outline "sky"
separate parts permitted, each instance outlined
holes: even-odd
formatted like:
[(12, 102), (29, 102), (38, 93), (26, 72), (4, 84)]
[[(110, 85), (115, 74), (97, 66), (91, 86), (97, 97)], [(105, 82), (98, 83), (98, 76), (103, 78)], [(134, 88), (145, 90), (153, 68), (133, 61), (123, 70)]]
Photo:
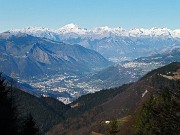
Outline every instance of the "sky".
[(103, 26), (116, 27), (121, 27), (125, 29), (139, 28), (166, 27), (170, 29), (180, 29), (180, 0), (0, 0), (0, 32), (8, 30), (17, 28), (34, 27), (44, 27), (52, 29), (56, 29), (61, 27), (67, 24), (72, 23), (76, 24), (83, 28), (91, 29), (97, 27)]

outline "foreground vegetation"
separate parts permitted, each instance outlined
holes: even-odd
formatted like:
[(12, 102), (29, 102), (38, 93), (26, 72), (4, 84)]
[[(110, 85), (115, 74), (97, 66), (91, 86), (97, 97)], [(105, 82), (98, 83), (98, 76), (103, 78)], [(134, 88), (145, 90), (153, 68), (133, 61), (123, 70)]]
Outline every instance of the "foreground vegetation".
[(10, 89), (7, 85), (7, 83), (0, 73), (0, 134), (3, 135), (40, 135), (39, 130), (31, 114), (29, 113), (26, 118), (20, 117), (18, 116), (20, 115), (15, 104), (14, 100), (15, 100), (12, 95), (12, 89)]
[(175, 92), (170, 90), (167, 88), (165, 88), (160, 94), (160, 95), (156, 97), (152, 97), (152, 95), (150, 98), (142, 107), (136, 115), (134, 128), (135, 130), (135, 135), (176, 135), (180, 134), (180, 89), (179, 90)]

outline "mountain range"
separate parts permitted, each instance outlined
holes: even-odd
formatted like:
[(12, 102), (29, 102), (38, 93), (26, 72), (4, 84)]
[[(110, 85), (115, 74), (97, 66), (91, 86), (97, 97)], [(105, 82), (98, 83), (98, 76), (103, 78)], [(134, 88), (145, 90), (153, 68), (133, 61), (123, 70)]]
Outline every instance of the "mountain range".
[(14, 77), (21, 85), (19, 85), (25, 89), (32, 90), (33, 93), (38, 96), (51, 96), (65, 103), (69, 103), (76, 99), (80, 96), (88, 93), (92, 93), (106, 88), (117, 87), (125, 83), (128, 83), (136, 81), (146, 73), (154, 69), (172, 62), (180, 60), (179, 49), (180, 43), (179, 30), (172, 30), (165, 28), (139, 29), (133, 29), (128, 31), (121, 28), (114, 28), (102, 27), (91, 30), (83, 29), (78, 26), (73, 24), (69, 24), (57, 30), (52, 30), (45, 28), (40, 28), (32, 27), (7, 31), (0, 34), (0, 51), (2, 52), (0, 55), (0, 70), (9, 76), (13, 75)]
[(16, 29), (8, 31), (14, 34), (20, 33), (24, 33), (32, 35), (38, 37), (45, 37), (45, 38), (57, 41), (62, 41), (66, 43), (73, 44), (78, 44), (90, 49), (94, 50), (98, 52), (106, 58), (112, 61), (117, 62), (129, 59), (146, 56), (156, 53), (166, 47), (169, 47), (180, 44), (180, 29), (172, 30), (165, 28), (156, 28), (146, 29), (142, 28), (138, 29), (137, 28), (128, 30), (126, 30), (120, 27), (114, 28), (110, 28), (106, 26), (104, 27), (99, 27), (92, 30), (89, 30), (85, 28), (81, 28), (74, 24), (68, 24), (63, 27), (56, 30), (51, 30), (47, 28), (34, 27), (30, 27), (22, 29)]

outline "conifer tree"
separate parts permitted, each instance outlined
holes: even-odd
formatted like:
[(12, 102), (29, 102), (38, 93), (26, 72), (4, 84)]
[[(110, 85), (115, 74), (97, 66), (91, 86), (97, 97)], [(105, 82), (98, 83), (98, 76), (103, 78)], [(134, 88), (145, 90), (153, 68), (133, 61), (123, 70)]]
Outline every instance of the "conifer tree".
[(178, 114), (180, 113), (180, 104), (175, 102), (175, 100), (180, 100), (176, 97), (173, 97), (173, 92), (172, 92), (167, 88), (165, 88), (161, 94), (158, 97), (154, 98), (151, 97), (143, 106), (136, 119), (137, 119), (135, 125), (135, 135), (179, 135), (180, 127), (180, 118)]
[(0, 73), (0, 135), (16, 135), (17, 133), (18, 128), (17, 123), (17, 111), (15, 106), (12, 101), (13, 101), (13, 99), (11, 95), (8, 93), (10, 92), (7, 86), (7, 84), (5, 80), (2, 76), (2, 73)]
[(145, 103), (137, 116), (137, 119), (135, 124), (136, 130), (136, 135), (151, 135), (153, 132), (155, 125), (152, 124), (154, 120), (155, 119), (151, 119), (155, 117), (155, 113), (153, 107), (154, 102), (153, 101), (153, 97), (149, 97), (151, 98)]
[(28, 114), (26, 120), (25, 119), (22, 131), (22, 135), (39, 135), (39, 131), (38, 127), (37, 127), (35, 122), (31, 114)]

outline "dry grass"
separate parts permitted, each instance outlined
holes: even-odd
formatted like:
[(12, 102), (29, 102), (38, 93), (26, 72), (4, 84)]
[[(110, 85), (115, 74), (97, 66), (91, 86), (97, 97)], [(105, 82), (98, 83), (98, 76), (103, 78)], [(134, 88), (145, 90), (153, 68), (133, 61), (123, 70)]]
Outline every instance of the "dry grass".
[(103, 134), (92, 131), (90, 135), (103, 135)]
[(131, 117), (133, 116), (130, 115), (117, 119), (118, 125), (120, 125), (120, 126), (127, 122), (131, 119)]
[(180, 69), (177, 70), (177, 71), (173, 73), (173, 76), (163, 75), (161, 75), (161, 76), (170, 80), (180, 80)]

